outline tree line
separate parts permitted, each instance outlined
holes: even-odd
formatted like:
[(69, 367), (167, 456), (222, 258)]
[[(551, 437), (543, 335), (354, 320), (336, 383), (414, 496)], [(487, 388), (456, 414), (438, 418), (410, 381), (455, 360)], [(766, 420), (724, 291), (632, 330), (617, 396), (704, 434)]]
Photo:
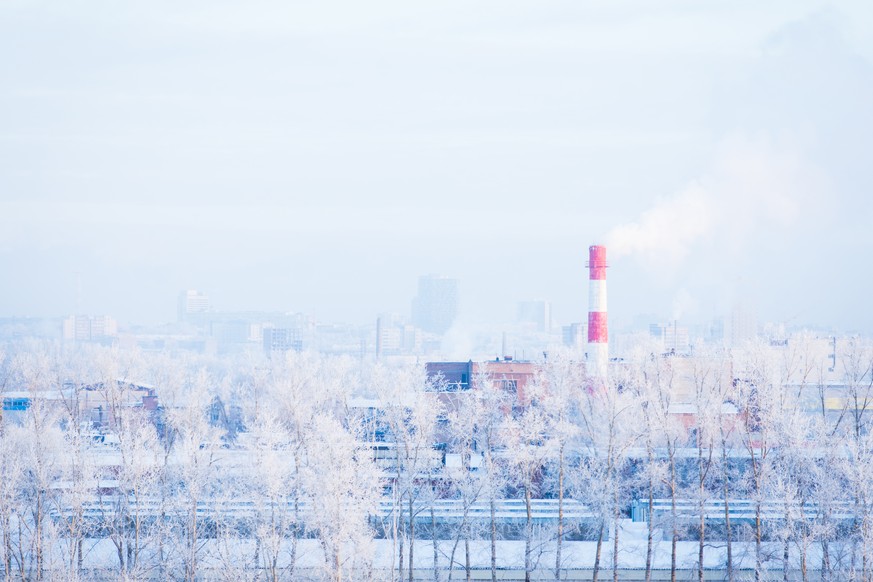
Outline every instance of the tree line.
[[(873, 404), (873, 350), (863, 339), (847, 338), (833, 362), (820, 356), (812, 337), (802, 334), (775, 348), (764, 342), (682, 356), (663, 354), (644, 339), (610, 370), (609, 386), (596, 389), (586, 376), (583, 356), (564, 349), (551, 349), (537, 365), (535, 379), (518, 395), (485, 368), (464, 391), (450, 390), (418, 365), (393, 365), (293, 351), (267, 359), (258, 353), (219, 357), (40, 342), (8, 343), (0, 354), (0, 391), (5, 402), (0, 424), (0, 566), (5, 580), (92, 579), (98, 573), (113, 579), (340, 580), (412, 580), (428, 569), (433, 580), (467, 579), (484, 564), (495, 581), (506, 560), (506, 540), (518, 541), (515, 562), (526, 578), (545, 570), (562, 580), (572, 543), (588, 543), (592, 579), (619, 578), (631, 513), (643, 515), (634, 561), (650, 580), (661, 555), (668, 556), (672, 580), (688, 569), (703, 581), (713, 547), (726, 580), (762, 579), (778, 569), (786, 580), (873, 580), (873, 439), (867, 407)], [(145, 407), (130, 390), (141, 383), (153, 386), (161, 406)], [(689, 561), (688, 544), (694, 544), (696, 559)]]

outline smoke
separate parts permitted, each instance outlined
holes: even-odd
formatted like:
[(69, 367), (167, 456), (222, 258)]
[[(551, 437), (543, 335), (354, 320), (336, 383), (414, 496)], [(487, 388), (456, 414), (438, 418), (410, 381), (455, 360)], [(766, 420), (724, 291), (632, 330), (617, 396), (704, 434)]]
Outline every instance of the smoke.
[(698, 304), (696, 300), (686, 288), (682, 288), (678, 290), (672, 304), (671, 317), (671, 321), (677, 321), (682, 319), (684, 315), (695, 313), (698, 308)]
[(753, 136), (737, 135), (722, 140), (707, 171), (671, 196), (660, 198), (637, 219), (613, 228), (606, 236), (606, 244), (612, 257), (632, 256), (661, 272), (675, 271), (701, 244), (712, 244), (707, 250), (708, 256), (719, 255), (726, 259), (746, 251), (758, 233), (765, 232), (771, 234), (797, 223), (804, 213), (814, 212), (825, 186), (822, 176), (812, 165), (805, 162), (795, 141), (776, 141), (765, 135)]
[(441, 343), (441, 354), (449, 360), (465, 361), (473, 354), (476, 347), (475, 332), (470, 326), (456, 321), (452, 326), (443, 336)]
[(673, 197), (659, 200), (654, 207), (644, 212), (638, 220), (616, 227), (606, 237), (607, 248), (613, 257), (628, 255), (640, 255), (645, 258), (669, 262), (673, 264), (681, 262), (689, 252), (692, 244), (710, 230), (713, 219), (713, 205), (708, 192), (699, 184), (693, 183)]

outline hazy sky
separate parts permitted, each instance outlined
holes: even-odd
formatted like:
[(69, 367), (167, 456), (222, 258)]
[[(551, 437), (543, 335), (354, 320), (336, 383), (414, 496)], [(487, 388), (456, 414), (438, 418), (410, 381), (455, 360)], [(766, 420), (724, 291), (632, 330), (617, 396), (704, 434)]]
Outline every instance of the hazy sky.
[(310, 2), (2, 1), (0, 14), (0, 315), (63, 315), (75, 310), (76, 271), (82, 274), (82, 311), (111, 314), (123, 321), (172, 321), (178, 291), (193, 287), (209, 294), (217, 308), (303, 311), (323, 320), (369, 322), (381, 311), (407, 313), (420, 274), (440, 273), (460, 278), (464, 319), (512, 320), (518, 299), (550, 298), (558, 321), (583, 320), (587, 311), (586, 247), (606, 241), (610, 246), (610, 313), (619, 322), (641, 312), (692, 320), (718, 316), (740, 295), (756, 303), (761, 319), (873, 332), (870, 298), (873, 242), (873, 2), (751, 1)]

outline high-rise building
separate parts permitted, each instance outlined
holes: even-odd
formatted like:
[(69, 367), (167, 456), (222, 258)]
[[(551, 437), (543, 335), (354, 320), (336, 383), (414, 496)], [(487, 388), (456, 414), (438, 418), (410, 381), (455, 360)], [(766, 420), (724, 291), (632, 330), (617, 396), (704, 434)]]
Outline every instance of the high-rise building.
[(704, 338), (707, 343), (722, 344), (725, 339), (725, 323), (723, 318), (714, 318), (704, 329)]
[(392, 356), (417, 353), (421, 347), (421, 332), (414, 326), (407, 323), (394, 314), (385, 314), (378, 317), (376, 323), (376, 358), (378, 359), (384, 356)]
[(180, 293), (178, 303), (178, 321), (183, 322), (190, 321), (194, 319), (199, 321), (203, 314), (209, 311), (210, 304), (208, 295), (199, 292), (195, 290), (187, 290)]
[(118, 335), (116, 319), (105, 315), (100, 316), (74, 315), (64, 320), (63, 327), (63, 336), (65, 340), (80, 341), (95, 341), (104, 340)]
[(754, 309), (746, 301), (740, 301), (735, 304), (732, 310), (731, 317), (731, 346), (739, 346), (744, 342), (753, 339), (757, 336), (757, 318)]
[(651, 324), (649, 330), (650, 336), (659, 340), (662, 344), (664, 350), (668, 352), (679, 353), (686, 353), (690, 351), (691, 346), (689, 328), (686, 326), (679, 326), (677, 321), (666, 324)]
[(418, 292), (412, 303), (412, 319), (415, 326), (425, 331), (438, 334), (443, 334), (451, 327), (458, 313), (459, 295), (459, 280), (436, 275), (419, 277)]
[(269, 356), (274, 352), (286, 352), (290, 350), (301, 351), (303, 346), (300, 330), (289, 328), (280, 328), (268, 327), (263, 330), (263, 344), (266, 355)]
[(576, 322), (562, 327), (562, 334), (563, 344), (568, 347), (575, 349), (582, 349), (586, 346), (587, 340), (587, 323)]
[(535, 324), (537, 331), (551, 333), (551, 307), (549, 301), (539, 300), (532, 300), (530, 301), (523, 301), (518, 303), (517, 314), (517, 320), (521, 323)]

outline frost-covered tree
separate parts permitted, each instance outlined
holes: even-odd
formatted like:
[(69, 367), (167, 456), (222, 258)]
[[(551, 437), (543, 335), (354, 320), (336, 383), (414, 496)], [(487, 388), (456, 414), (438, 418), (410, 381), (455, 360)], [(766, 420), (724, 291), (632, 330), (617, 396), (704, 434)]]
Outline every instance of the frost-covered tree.
[(716, 454), (718, 443), (726, 422), (730, 422), (724, 415), (725, 402), (724, 387), (730, 381), (725, 378), (724, 361), (720, 353), (698, 355), (691, 363), (691, 377), (693, 384), (693, 405), (695, 413), (692, 431), (693, 446), (696, 452), (696, 481), (694, 489), (698, 514), (697, 519), (698, 550), (697, 571), (698, 581), (703, 582), (705, 576), (704, 567), (704, 556), (707, 539), (706, 506), (707, 502), (713, 495), (713, 480), (718, 458)]
[(438, 457), (434, 449), (436, 422), (441, 413), (441, 406), (430, 386), (423, 369), (419, 367), (409, 367), (390, 369), (378, 364), (370, 371), (369, 379), (379, 395), (382, 405), (382, 417), (394, 450), (392, 485), (395, 507), (399, 514), (399, 526), (397, 530), (398, 552), (398, 567), (402, 578), (404, 567), (404, 548), (408, 546), (408, 579), (413, 580), (414, 554), (416, 535), (415, 526), (418, 514), (426, 509), (428, 500), (433, 496), (433, 489), (430, 483), (438, 466)]
[(513, 396), (496, 384), (487, 371), (487, 367), (483, 367), (473, 378), (472, 382), (476, 397), (484, 408), (484, 412), (476, 431), (476, 447), (483, 455), (482, 468), (485, 484), (483, 496), (488, 502), (489, 507), (488, 530), (490, 546), (490, 566), (492, 582), (497, 581), (497, 544), (500, 526), (496, 517), (497, 502), (505, 493), (507, 476), (497, 457), (503, 446), (500, 437), (500, 430), (505, 417), (511, 413)]
[(641, 405), (645, 407), (652, 421), (655, 436), (652, 441), (663, 451), (664, 470), (661, 475), (661, 481), (669, 496), (671, 504), (669, 525), (671, 536), (671, 581), (675, 582), (678, 568), (678, 543), (680, 535), (677, 511), (677, 500), (682, 494), (677, 455), (677, 450), (687, 442), (687, 433), (683, 425), (671, 409), (676, 395), (676, 370), (674, 365), (673, 356), (663, 356), (652, 354), (643, 361), (642, 377), (644, 385), (642, 392), (643, 398)]
[(592, 580), (598, 581), (602, 562), (603, 541), (611, 529), (613, 533), (612, 567), (614, 579), (618, 576), (619, 521), (623, 507), (622, 501), (625, 485), (624, 473), (628, 462), (628, 449), (633, 444), (635, 436), (631, 430), (632, 396), (627, 392), (620, 392), (614, 382), (607, 390), (587, 391), (579, 410), (579, 416), (582, 429), (581, 449), (582, 456), (578, 469), (577, 490), (574, 496), (591, 507), (598, 517), (598, 529)]
[(373, 553), (373, 532), (368, 518), (376, 512), (381, 487), (380, 473), (355, 436), (354, 431), (344, 426), (338, 419), (325, 416), (315, 418), (311, 428), (313, 438), (308, 441), (305, 454), (306, 460), (301, 470), (301, 483), (309, 510), (307, 518), (308, 528), (315, 533), (323, 552), (325, 579), (337, 582), (365, 579)]
[(25, 469), (25, 458), (22, 454), (25, 445), (24, 441), (28, 435), (19, 427), (12, 425), (8, 422), (0, 422), (0, 536), (2, 536), (2, 547), (0, 551), (2, 558), (4, 580), (12, 580), (16, 575), (16, 571), (23, 579), (24, 575), (24, 550), (17, 544), (21, 537), (23, 525), (21, 510), (23, 506), (22, 494), (24, 489)]
[(40, 399), (36, 399), (26, 413), (23, 426), (24, 437), (18, 440), (21, 449), (24, 471), (19, 498), (18, 543), (18, 562), (21, 573), (29, 572), (32, 580), (43, 580), (53, 546), (57, 542), (55, 529), (50, 518), (52, 509), (58, 506), (58, 484), (63, 471), (60, 463), (63, 447), (63, 435), (59, 427), (57, 414)]
[(479, 440), (482, 428), (487, 424), (491, 410), (485, 404), (482, 392), (477, 390), (469, 390), (460, 394), (446, 414), (448, 429), (448, 449), (457, 461), (457, 464), (447, 463), (446, 475), (451, 485), (449, 496), (461, 502), (461, 514), (452, 536), (452, 543), (448, 558), (448, 581), (452, 580), (454, 567), (458, 562), (457, 553), (459, 545), (463, 542), (464, 550), (463, 565), (466, 579), (470, 580), (472, 573), (470, 542), (477, 533), (477, 526), (471, 514), (472, 506), (482, 498), (489, 485), (488, 475), (483, 462), (484, 458)]
[(114, 512), (112, 519), (107, 520), (119, 559), (119, 567), (132, 577), (140, 577), (151, 571), (154, 565), (147, 559), (149, 551), (155, 544), (155, 533), (159, 531), (162, 523), (156, 528), (150, 525), (152, 518), (150, 507), (152, 501), (160, 496), (159, 488), (164, 468), (162, 464), (163, 449), (154, 426), (142, 409), (123, 409), (115, 414), (115, 427), (118, 439), (117, 452), (119, 462), (115, 471), (116, 483), (113, 491), (106, 500)]
[(168, 423), (173, 434), (172, 443), (172, 455), (174, 463), (166, 469), (171, 470), (171, 477), (164, 485), (169, 487), (170, 502), (169, 506), (176, 526), (174, 539), (168, 540), (168, 558), (177, 561), (184, 573), (184, 580), (194, 581), (198, 576), (202, 554), (206, 544), (203, 530), (205, 513), (211, 507), (210, 502), (221, 487), (221, 477), (216, 468), (216, 458), (220, 450), (221, 430), (209, 423), (208, 415), (213, 399), (210, 394), (211, 379), (205, 370), (199, 370), (192, 377), (185, 397), (176, 408), (169, 412)]
[(584, 363), (578, 359), (578, 355), (575, 351), (561, 348), (549, 351), (545, 359), (538, 368), (537, 380), (539, 402), (549, 419), (550, 443), (554, 449), (549, 460), (553, 475), (552, 490), (558, 501), (558, 513), (555, 526), (555, 554), (554, 575), (556, 580), (560, 579), (563, 566), (563, 551), (566, 526), (564, 514), (565, 495), (567, 487), (568, 458), (574, 444), (580, 433), (578, 422), (578, 410), (583, 398), (586, 381)]
[(59, 467), (61, 472), (55, 509), (60, 517), (59, 526), (66, 546), (64, 566), (68, 577), (72, 580), (81, 575), (85, 548), (85, 538), (89, 535), (91, 528), (85, 516), (85, 508), (94, 498), (100, 483), (94, 456), (89, 450), (90, 436), (79, 420), (78, 415), (64, 416), (61, 422), (64, 427), (63, 455), (59, 460)]
[(755, 578), (756, 582), (764, 576), (764, 562), (766, 558), (763, 545), (766, 525), (764, 518), (765, 503), (769, 500), (771, 492), (770, 486), (778, 476), (775, 451), (782, 445), (781, 423), (787, 408), (786, 394), (779, 373), (779, 362), (761, 340), (748, 343), (738, 359), (738, 366), (741, 376), (737, 381), (736, 397), (742, 413), (742, 421), (739, 425), (738, 436), (748, 464), (745, 476), (745, 492), (752, 501), (754, 515), (751, 533), (754, 541), (755, 563)]
[(655, 521), (653, 517), (654, 500), (659, 491), (665, 474), (663, 462), (656, 454), (655, 447), (660, 440), (656, 430), (657, 417), (650, 401), (652, 387), (647, 376), (649, 362), (659, 350), (659, 346), (650, 340), (638, 342), (628, 355), (628, 365), (619, 369), (619, 376), (616, 382), (633, 397), (634, 413), (639, 420), (637, 428), (637, 441), (645, 448), (645, 458), (637, 472), (635, 485), (644, 492), (648, 511), (645, 565), (645, 581), (650, 582), (652, 576), (655, 535)]
[(532, 499), (541, 493), (542, 469), (552, 460), (557, 444), (553, 439), (552, 419), (539, 404), (540, 393), (545, 388), (529, 386), (528, 397), (530, 401), (515, 407), (516, 413), (505, 418), (501, 426), (501, 441), (509, 453), (506, 460), (507, 479), (523, 496), (525, 504), (524, 553), (525, 581), (529, 582), (535, 566), (534, 548), (536, 532), (534, 526), (532, 512)]
[[(300, 512), (300, 486), (298, 469), (301, 443), (294, 438), (286, 425), (268, 410), (264, 410), (252, 427), (251, 436), (253, 468), (245, 480), (248, 485), (247, 494), (252, 497), (254, 514), (247, 528), (254, 537), (257, 550), (256, 567), (263, 568), (267, 579), (274, 582), (287, 578), (293, 578), (296, 564), (296, 548), (302, 519)], [(286, 566), (281, 566), (286, 542), (290, 542), (290, 550)]]

